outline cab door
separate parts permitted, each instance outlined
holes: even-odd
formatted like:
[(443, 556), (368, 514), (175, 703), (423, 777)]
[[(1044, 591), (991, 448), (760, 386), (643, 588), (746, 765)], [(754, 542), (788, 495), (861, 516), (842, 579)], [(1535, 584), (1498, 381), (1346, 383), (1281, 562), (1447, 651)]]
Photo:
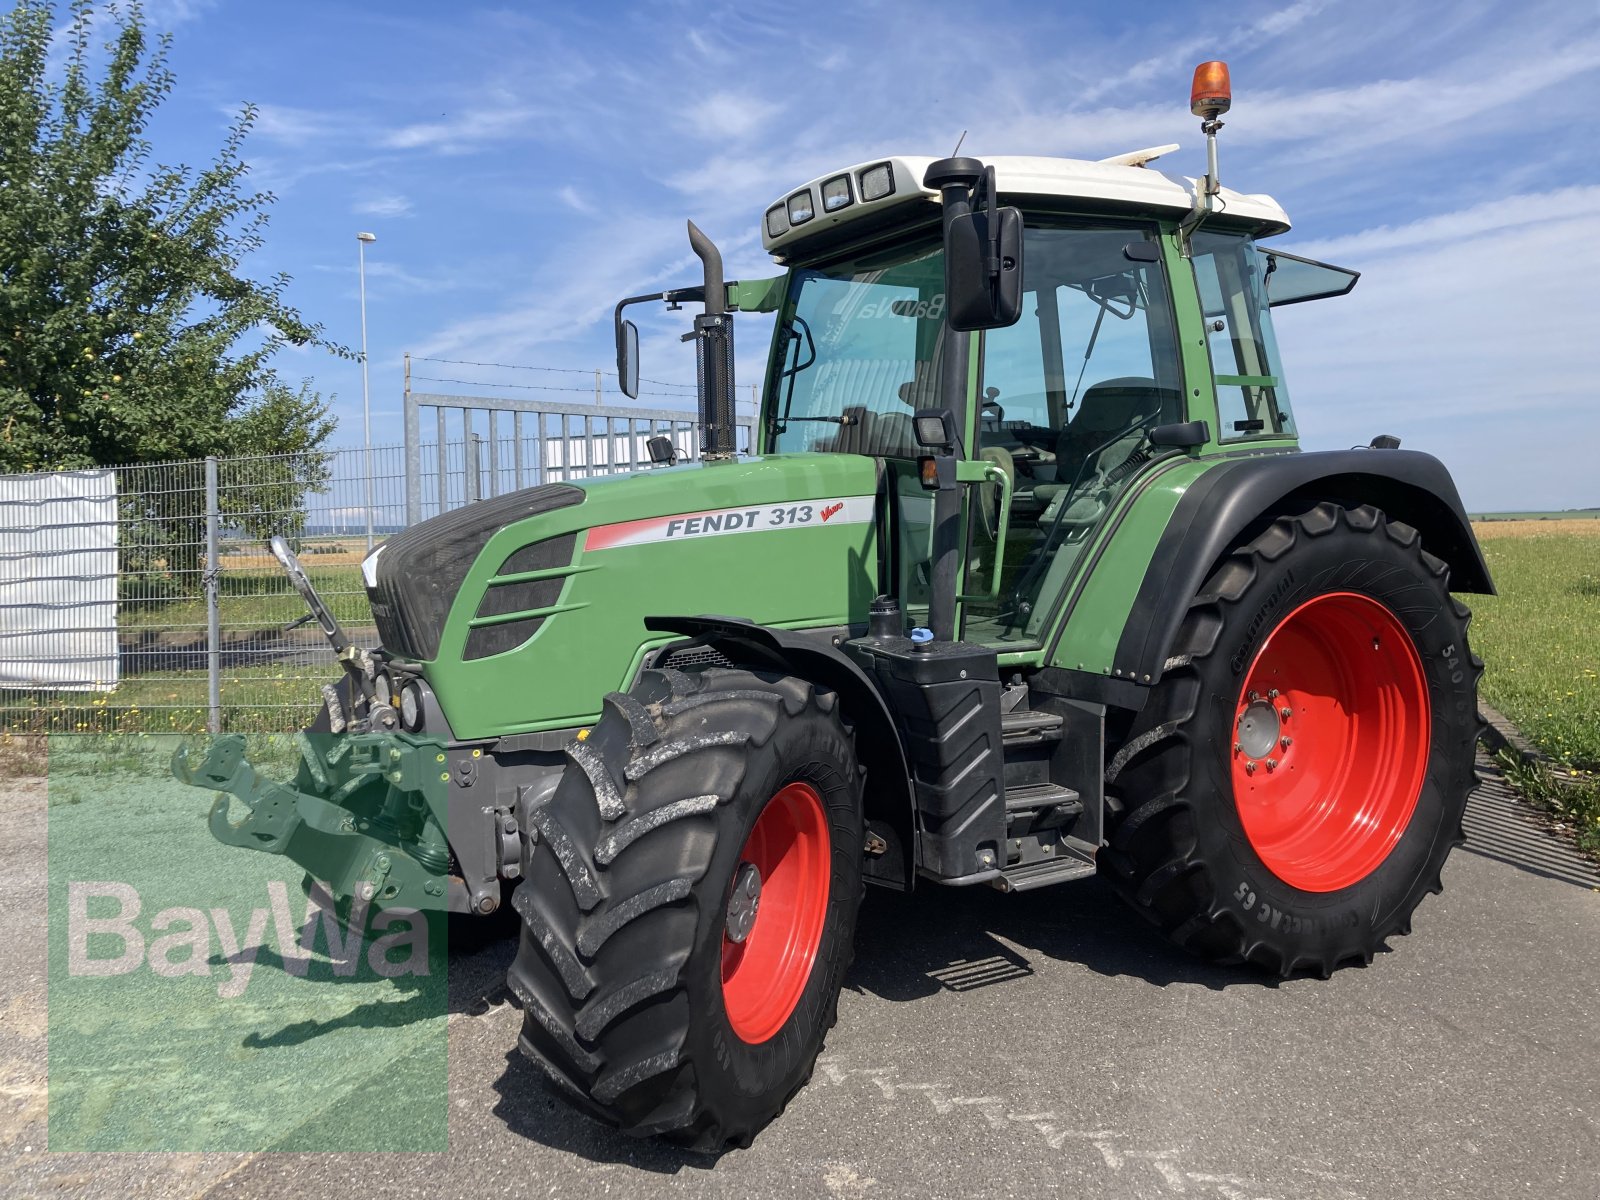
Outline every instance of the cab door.
[[(1004, 474), (1008, 486), (977, 484), (969, 489), (967, 573), (963, 594), (963, 637), (1010, 651), (1039, 647), (1057, 604), (1114, 504), (1153, 455), (1147, 435), (1153, 427), (1185, 419), (1184, 389), (1171, 298), (1155, 223), (1060, 219), (1030, 222), (1025, 235), (1023, 316), (1015, 325), (982, 334), (980, 379), (971, 442), (992, 479)], [(1007, 492), (1006, 521), (999, 520)]]

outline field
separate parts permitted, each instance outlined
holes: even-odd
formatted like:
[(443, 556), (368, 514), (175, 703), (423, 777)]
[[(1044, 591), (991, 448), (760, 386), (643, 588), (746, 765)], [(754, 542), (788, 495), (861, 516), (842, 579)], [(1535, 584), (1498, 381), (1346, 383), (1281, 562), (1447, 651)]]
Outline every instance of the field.
[(1524, 788), (1571, 819), (1586, 847), (1600, 850), (1600, 650), (1595, 637), (1600, 628), (1600, 520), (1579, 518), (1556, 520), (1505, 520), (1479, 523), (1476, 528), (1499, 593), (1497, 597), (1468, 597), (1475, 613), (1471, 631), (1473, 647), (1486, 661), (1482, 698), (1511, 718), (1542, 751), (1579, 779), (1575, 786), (1557, 787), (1537, 775), (1517, 779)]

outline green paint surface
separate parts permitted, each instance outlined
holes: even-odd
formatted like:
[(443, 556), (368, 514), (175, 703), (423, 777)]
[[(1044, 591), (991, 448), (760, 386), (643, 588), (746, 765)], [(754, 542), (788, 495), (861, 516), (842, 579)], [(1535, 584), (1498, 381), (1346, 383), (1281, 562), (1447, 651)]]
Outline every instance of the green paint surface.
[[(585, 724), (597, 719), (605, 692), (628, 687), (644, 650), (675, 638), (646, 630), (645, 616), (717, 614), (790, 628), (842, 625), (864, 617), (876, 588), (877, 554), (874, 523), (846, 523), (848, 511), (821, 519), (826, 506), (875, 494), (877, 468), (872, 460), (851, 455), (801, 454), (678, 467), (579, 482), (585, 502), (509, 525), (493, 536), (469, 572), (448, 618), (437, 659), (426, 674), (458, 738), (477, 738)], [(489, 581), (508, 557), (523, 546), (553, 536), (657, 518), (808, 504), (815, 510), (809, 520), (797, 510), (792, 522), (772, 526), (767, 512), (756, 529), (591, 550), (585, 533), (579, 532), (575, 562), (555, 605), (532, 637), (514, 649), (476, 661), (462, 658), (469, 629)]]

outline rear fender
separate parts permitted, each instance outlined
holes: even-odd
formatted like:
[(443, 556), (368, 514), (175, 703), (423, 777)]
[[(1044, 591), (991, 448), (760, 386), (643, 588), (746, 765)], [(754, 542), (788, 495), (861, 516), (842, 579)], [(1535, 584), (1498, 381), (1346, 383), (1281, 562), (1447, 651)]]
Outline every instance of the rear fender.
[[(863, 817), (869, 835), (881, 836), (888, 845), (883, 852), (866, 856), (862, 870), (870, 883), (910, 891), (915, 874), (916, 834), (915, 801), (910, 782), (910, 773), (898, 729), (876, 686), (857, 664), (816, 632), (777, 629), (734, 618), (707, 616), (683, 617), (645, 617), (646, 628), (693, 637), (695, 645), (713, 648), (733, 665), (788, 673), (832, 689), (840, 695), (846, 717), (853, 728), (857, 753), (867, 772)], [(681, 643), (662, 648), (653, 660), (660, 665), (685, 646)]]
[(1351, 507), (1374, 505), (1392, 519), (1418, 529), (1426, 549), (1449, 564), (1452, 591), (1493, 594), (1495, 588), (1451, 476), (1440, 460), (1419, 451), (1361, 449), (1251, 457), (1227, 461), (1204, 473), (1187, 488), (1159, 541), (1135, 597), (1115, 654), (1116, 675), (1145, 685), (1159, 680), (1189, 598), (1195, 596), (1217, 563), (1235, 546), (1249, 540), (1279, 516), (1302, 512), (1325, 500)]

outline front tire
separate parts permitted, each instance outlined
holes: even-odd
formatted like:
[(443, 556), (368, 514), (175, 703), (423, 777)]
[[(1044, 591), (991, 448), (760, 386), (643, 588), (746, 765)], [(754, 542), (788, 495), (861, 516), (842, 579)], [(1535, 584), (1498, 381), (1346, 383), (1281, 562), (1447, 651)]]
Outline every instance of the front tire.
[(1451, 848), (1462, 841), (1461, 815), (1475, 779), (1476, 687), (1482, 664), (1467, 647), (1468, 610), (1448, 593), (1446, 564), (1423, 550), (1418, 532), (1367, 506), (1351, 509), (1326, 502), (1303, 514), (1276, 519), (1262, 534), (1224, 559), (1191, 603), (1165, 671), (1106, 774), (1119, 810), (1102, 860), (1117, 891), (1177, 943), (1210, 960), (1254, 963), (1284, 977), (1306, 968), (1326, 976), (1345, 961), (1367, 963), (1389, 935), (1409, 932), (1413, 912), (1426, 893), (1441, 890), (1440, 869)]
[(526, 877), (512, 901), (525, 923), (509, 982), (525, 1009), (520, 1047), (584, 1110), (635, 1135), (663, 1134), (707, 1152), (750, 1142), (808, 1079), (835, 1015), (861, 896), (861, 771), (833, 693), (792, 677), (713, 668), (702, 672), (647, 671), (629, 694), (611, 693), (589, 737), (568, 747), (569, 767), (548, 803), (532, 813)]

